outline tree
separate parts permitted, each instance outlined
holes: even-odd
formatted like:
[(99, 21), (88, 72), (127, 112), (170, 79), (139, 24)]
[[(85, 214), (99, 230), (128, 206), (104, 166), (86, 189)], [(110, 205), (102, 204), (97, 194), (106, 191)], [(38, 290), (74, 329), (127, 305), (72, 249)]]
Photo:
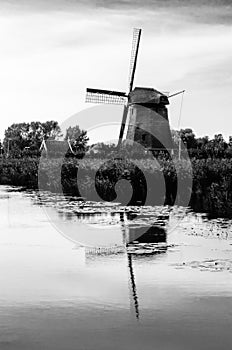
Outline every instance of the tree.
[(68, 140), (69, 138), (73, 151), (76, 152), (81, 151), (85, 151), (88, 143), (89, 139), (87, 135), (87, 131), (83, 130), (82, 131), (78, 125), (77, 125), (73, 127), (70, 126), (66, 131), (65, 140)]
[(186, 144), (187, 149), (191, 149), (196, 148), (196, 141), (195, 134), (194, 134), (192, 129), (188, 128), (184, 129), (181, 129), (180, 132), (181, 138), (184, 144)]
[(229, 141), (228, 145), (231, 149), (232, 147), (232, 136), (229, 136)]
[(2, 156), (3, 152), (3, 146), (1, 140), (0, 141), (0, 156)]
[(50, 139), (55, 140), (63, 136), (61, 132), (60, 126), (59, 125), (57, 121), (55, 121), (51, 120), (53, 121), (49, 121), (42, 123), (41, 122), (43, 133), (43, 137), (44, 135), (45, 140), (49, 138)]
[(200, 150), (206, 147), (209, 141), (209, 137), (207, 136), (202, 136), (204, 137), (197, 138), (196, 141), (196, 145), (197, 149), (201, 149)]
[(9, 127), (5, 130), (5, 134), (3, 144), (7, 155), (15, 156), (16, 157), (21, 156), (21, 152), (22, 152), (24, 148), (29, 146), (28, 137), (29, 127), (29, 123), (17, 123), (19, 124), (14, 123)]
[(228, 146), (224, 139), (222, 134), (216, 134), (214, 137), (213, 141), (212, 139), (214, 150), (214, 152), (216, 155), (223, 156)]
[(30, 125), (29, 129), (28, 138), (30, 141), (30, 149), (34, 150), (38, 150), (39, 149), (43, 139), (44, 135), (43, 127), (41, 122), (37, 121), (35, 122), (31, 122)]

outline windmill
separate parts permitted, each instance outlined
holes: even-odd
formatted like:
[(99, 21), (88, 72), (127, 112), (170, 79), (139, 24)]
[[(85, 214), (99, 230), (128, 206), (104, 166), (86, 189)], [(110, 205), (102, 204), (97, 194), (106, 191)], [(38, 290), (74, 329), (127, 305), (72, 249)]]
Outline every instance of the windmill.
[[(168, 121), (168, 114), (166, 106), (169, 102), (167, 95), (153, 88), (139, 87), (133, 88), (136, 69), (138, 56), (139, 47), (141, 36), (141, 29), (134, 28), (133, 35), (131, 57), (130, 61), (129, 78), (128, 93), (124, 92), (87, 88), (86, 99), (86, 103), (117, 104), (124, 105), (123, 113), (119, 137), (118, 144), (119, 146), (122, 141), (125, 129), (127, 119), (129, 116), (129, 124), (126, 138), (137, 142), (150, 149), (164, 149), (164, 145), (158, 140), (160, 139), (165, 141), (165, 147), (172, 149), (172, 142), (171, 133)], [(143, 130), (150, 130), (151, 134), (147, 132)], [(154, 133), (157, 137), (153, 137)]]

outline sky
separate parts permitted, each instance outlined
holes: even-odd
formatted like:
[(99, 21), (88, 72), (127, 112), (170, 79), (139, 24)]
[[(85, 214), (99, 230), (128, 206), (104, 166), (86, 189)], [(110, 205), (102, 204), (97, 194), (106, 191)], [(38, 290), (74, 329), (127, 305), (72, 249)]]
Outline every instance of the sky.
[(153, 87), (161, 91), (168, 91), (172, 93), (185, 89), (180, 126), (178, 122), (180, 114), (181, 96), (170, 98), (169, 117), (173, 129), (191, 127), (197, 136), (223, 134), (226, 139), (232, 134), (231, 101), (232, 96), (232, 1), (218, 0), (147, 0), (141, 1), (122, 0), (118, 1), (102, 0), (88, 1), (62, 0), (0, 0), (0, 119), (0, 139), (6, 128), (13, 123), (21, 122), (55, 120), (61, 124), (71, 116), (81, 113), (92, 120), (79, 126), (96, 129), (92, 136), (94, 141), (116, 138), (119, 127), (114, 128), (113, 123), (121, 121), (121, 108), (109, 111), (109, 125), (98, 128), (100, 109), (93, 108), (86, 114), (91, 105), (85, 103), (85, 92), (87, 87), (127, 91), (132, 34), (133, 27), (142, 28), (142, 34), (135, 80), (135, 86)]

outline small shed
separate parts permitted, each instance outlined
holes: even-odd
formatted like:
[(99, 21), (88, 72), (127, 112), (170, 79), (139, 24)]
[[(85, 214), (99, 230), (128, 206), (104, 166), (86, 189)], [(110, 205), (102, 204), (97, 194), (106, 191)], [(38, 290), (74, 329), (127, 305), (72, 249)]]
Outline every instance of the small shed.
[(39, 150), (45, 154), (47, 155), (45, 156), (60, 157), (65, 156), (67, 153), (68, 152), (74, 153), (69, 139), (67, 140), (54, 140), (46, 139), (48, 140), (43, 139)]

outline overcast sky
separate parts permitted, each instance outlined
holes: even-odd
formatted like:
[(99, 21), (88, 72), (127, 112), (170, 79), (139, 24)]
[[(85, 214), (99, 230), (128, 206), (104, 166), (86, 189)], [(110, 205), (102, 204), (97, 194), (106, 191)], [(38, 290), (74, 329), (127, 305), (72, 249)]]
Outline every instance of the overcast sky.
[[(137, 86), (153, 87), (159, 90), (175, 92), (186, 88), (181, 121), (181, 127), (191, 127), (197, 135), (213, 135), (220, 132), (226, 137), (232, 134), (232, 118), (231, 114), (232, 92), (232, 8), (231, 1), (215, 0), (186, 1), (182, 0), (150, 0), (138, 1), (122, 0), (118, 1), (30, 0), (0, 0), (0, 45), (1, 49), (0, 82), (0, 137), (2, 138), (5, 128), (14, 122), (38, 120), (42, 121), (54, 119), (62, 123), (65, 119), (89, 106), (84, 103), (86, 86), (125, 91), (127, 90), (132, 33), (133, 27), (138, 27), (143, 29), (135, 82)], [(180, 106), (180, 96), (170, 100), (169, 117), (172, 128), (177, 128)], [(119, 112), (118, 121), (122, 118)]]

